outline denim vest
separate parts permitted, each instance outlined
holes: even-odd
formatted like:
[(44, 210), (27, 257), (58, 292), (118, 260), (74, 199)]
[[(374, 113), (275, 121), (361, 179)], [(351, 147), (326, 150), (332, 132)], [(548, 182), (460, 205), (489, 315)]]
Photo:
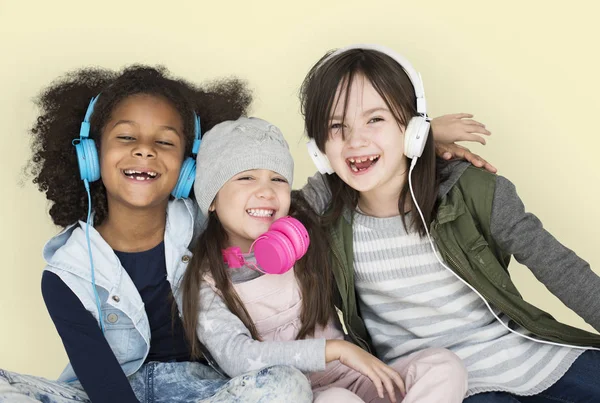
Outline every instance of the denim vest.
[[(133, 282), (119, 261), (113, 250), (92, 226), (89, 230), (90, 240), (95, 271), (95, 282), (101, 305), (101, 319), (98, 313), (95, 297), (91, 283), (91, 270), (85, 231), (86, 223), (81, 221), (68, 227), (48, 241), (43, 250), (43, 256), (47, 263), (45, 269), (57, 275), (77, 296), (85, 308), (104, 324), (106, 338), (126, 376), (135, 373), (144, 363), (150, 348), (150, 330), (149, 321), (140, 295)], [(167, 219), (164, 238), (167, 279), (171, 285), (174, 298), (180, 308), (181, 300), (180, 283), (191, 256), (188, 247), (194, 236), (194, 221), (197, 216), (197, 205), (192, 199), (170, 201), (167, 210)], [(72, 367), (69, 363), (58, 380), (63, 381), (73, 381), (77, 379)]]

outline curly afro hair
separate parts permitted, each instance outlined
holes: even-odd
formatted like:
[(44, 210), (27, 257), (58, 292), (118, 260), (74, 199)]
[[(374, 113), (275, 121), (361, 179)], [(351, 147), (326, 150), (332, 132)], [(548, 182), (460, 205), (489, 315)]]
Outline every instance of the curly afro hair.
[[(234, 78), (215, 81), (202, 87), (198, 87), (184, 80), (171, 77), (165, 68), (134, 65), (117, 72), (105, 69), (89, 68), (71, 72), (60, 78), (43, 91), (36, 100), (41, 112), (31, 131), (33, 135), (32, 150), (33, 155), (29, 164), (29, 170), (34, 182), (51, 203), (49, 214), (56, 225), (64, 227), (86, 218), (88, 205), (87, 195), (80, 177), (75, 148), (71, 142), (79, 136), (79, 130), (91, 98), (101, 93), (92, 114), (90, 136), (99, 148), (102, 131), (116, 106), (129, 96), (140, 94), (159, 96), (171, 103), (180, 114), (184, 122), (184, 133), (187, 139), (185, 155), (190, 155), (194, 136), (194, 112), (200, 117), (203, 133), (222, 121), (236, 119), (247, 113), (252, 97), (244, 82)], [(103, 183), (99, 180), (90, 184), (95, 225), (101, 224), (108, 214), (106, 192)]]

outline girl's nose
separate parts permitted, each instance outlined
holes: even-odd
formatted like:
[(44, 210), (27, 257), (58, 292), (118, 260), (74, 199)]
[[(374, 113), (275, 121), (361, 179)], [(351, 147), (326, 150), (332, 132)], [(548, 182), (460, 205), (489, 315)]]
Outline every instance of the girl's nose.
[(256, 192), (257, 197), (265, 199), (270, 199), (274, 197), (275, 196), (275, 192), (271, 185), (269, 184), (265, 184), (258, 189), (257, 194)]
[(353, 148), (357, 148), (362, 147), (368, 144), (368, 134), (366, 133), (366, 129), (359, 127), (355, 127), (346, 130), (346, 141), (349, 147)]
[(155, 157), (156, 153), (152, 145), (145, 143), (139, 143), (133, 148), (132, 152), (135, 157), (146, 159), (150, 159)]

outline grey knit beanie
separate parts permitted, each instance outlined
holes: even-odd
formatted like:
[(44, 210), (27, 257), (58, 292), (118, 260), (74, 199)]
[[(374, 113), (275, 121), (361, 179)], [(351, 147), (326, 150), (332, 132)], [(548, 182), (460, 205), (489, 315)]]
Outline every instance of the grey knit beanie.
[(208, 210), (217, 193), (226, 182), (235, 175), (246, 170), (257, 169), (266, 169), (271, 170), (281, 175), (292, 185), (294, 164), (288, 145), (281, 132), (277, 127), (261, 119), (243, 117), (233, 121), (225, 121), (215, 126), (203, 135), (199, 151), (197, 155), (196, 176), (194, 184), (194, 191), (196, 199), (202, 213), (208, 216)]

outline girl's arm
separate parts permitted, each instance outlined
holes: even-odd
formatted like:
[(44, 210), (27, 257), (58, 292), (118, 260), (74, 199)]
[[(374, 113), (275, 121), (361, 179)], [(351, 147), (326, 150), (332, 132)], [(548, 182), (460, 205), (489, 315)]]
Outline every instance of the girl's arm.
[(541, 282), (566, 305), (574, 311), (599, 332), (600, 330), (600, 299), (597, 295), (600, 291), (600, 277), (590, 269), (589, 264), (559, 242), (556, 238), (543, 228), (542, 224), (536, 216), (526, 212), (523, 204), (517, 193), (514, 185), (506, 178), (498, 176), (493, 201), (491, 223), (491, 234), (501, 248), (508, 253), (514, 255), (517, 261), (527, 266), (537, 278)]
[(299, 191), (298, 190), (316, 214), (322, 215), (328, 207), (332, 197), (331, 191), (327, 182), (326, 175), (318, 172), (313, 175), (314, 176), (308, 178), (307, 183)]
[(86, 310), (80, 300), (58, 276), (53, 273), (45, 271), (42, 277), (42, 294), (49, 313), (61, 338), (71, 364), (86, 393), (93, 402), (138, 402), (129, 382), (100, 329), (97, 321), (91, 313)]
[(325, 351), (325, 339), (298, 340), (279, 342), (262, 342), (254, 340), (248, 330), (238, 317), (229, 311), (221, 297), (204, 281), (200, 293), (200, 308), (197, 335), (200, 341), (209, 351), (217, 363), (231, 378), (249, 371), (272, 365), (289, 365), (306, 372), (324, 371), (326, 362)]
[(326, 363), (338, 360), (343, 364), (367, 376), (374, 382), (380, 397), (384, 398), (384, 389), (388, 392), (392, 401), (396, 401), (394, 389), (395, 385), (404, 395), (404, 384), (399, 374), (393, 369), (359, 347), (343, 340), (312, 339), (287, 341), (256, 341), (238, 317), (229, 311), (222, 299), (208, 283), (203, 283), (200, 293), (200, 313), (197, 334), (200, 341), (209, 351), (217, 363), (231, 378), (249, 371), (273, 365), (285, 365), (292, 366), (304, 372), (324, 371)]

